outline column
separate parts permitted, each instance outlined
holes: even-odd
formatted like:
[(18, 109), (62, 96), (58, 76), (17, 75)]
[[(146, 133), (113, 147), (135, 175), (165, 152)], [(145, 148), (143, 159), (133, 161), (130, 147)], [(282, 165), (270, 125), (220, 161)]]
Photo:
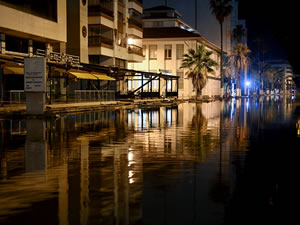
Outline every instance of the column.
[(5, 34), (1, 33), (0, 34), (0, 53), (5, 54), (6, 52), (6, 45), (5, 38)]
[(33, 48), (33, 40), (28, 40), (28, 51), (29, 57), (32, 57), (34, 55)]

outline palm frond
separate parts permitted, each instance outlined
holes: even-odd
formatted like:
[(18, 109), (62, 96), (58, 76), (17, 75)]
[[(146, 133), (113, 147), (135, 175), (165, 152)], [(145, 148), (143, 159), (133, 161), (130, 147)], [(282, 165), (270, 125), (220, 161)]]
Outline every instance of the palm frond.
[(187, 54), (184, 55), (184, 59), (182, 60), (182, 64), (180, 68), (184, 68), (188, 69), (186, 72), (187, 77), (192, 79), (192, 83), (195, 89), (200, 92), (205, 86), (207, 82), (209, 72), (211, 74), (215, 74), (215, 69), (213, 69), (218, 67), (218, 63), (211, 58), (211, 57), (213, 53), (212, 51), (207, 50), (204, 44), (202, 44), (195, 49), (197, 50), (191, 49), (189, 49)]

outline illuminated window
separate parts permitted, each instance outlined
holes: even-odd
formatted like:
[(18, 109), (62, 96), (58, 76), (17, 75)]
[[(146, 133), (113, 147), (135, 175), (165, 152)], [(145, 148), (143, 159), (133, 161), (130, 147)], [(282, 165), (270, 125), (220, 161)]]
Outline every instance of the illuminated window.
[(171, 59), (172, 57), (172, 45), (165, 45), (165, 59)]
[(149, 48), (149, 58), (152, 59), (157, 59), (157, 45), (150, 45)]
[(177, 44), (176, 47), (176, 55), (177, 59), (182, 59), (184, 55), (184, 45), (182, 44)]

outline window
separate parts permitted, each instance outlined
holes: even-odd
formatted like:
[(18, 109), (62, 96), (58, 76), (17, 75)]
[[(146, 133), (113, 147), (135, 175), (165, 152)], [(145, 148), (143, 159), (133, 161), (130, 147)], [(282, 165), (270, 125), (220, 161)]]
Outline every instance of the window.
[(171, 59), (172, 57), (172, 45), (165, 45), (165, 59)]
[(149, 48), (149, 58), (152, 59), (157, 59), (157, 46), (155, 45), (150, 45)]
[(172, 80), (167, 80), (167, 90), (168, 92), (172, 92)]
[(6, 46), (6, 50), (9, 51), (25, 53), (29, 53), (28, 52), (29, 41), (26, 39), (15, 37), (7, 35), (5, 36)]
[(184, 73), (180, 71), (177, 71), (177, 76), (179, 76), (180, 77), (178, 81), (178, 88), (180, 89), (184, 89)]
[(126, 61), (121, 59), (115, 58), (115, 66), (116, 66), (120, 68), (126, 68)]
[(177, 44), (176, 47), (176, 55), (177, 59), (182, 59), (184, 55), (184, 45), (182, 44)]
[(103, 43), (104, 44), (108, 45), (113, 46), (113, 29), (110, 28), (102, 25), (89, 25), (88, 28), (88, 41), (89, 45), (98, 45)]
[(153, 27), (163, 27), (164, 24), (163, 21), (154, 21), (153, 23)]

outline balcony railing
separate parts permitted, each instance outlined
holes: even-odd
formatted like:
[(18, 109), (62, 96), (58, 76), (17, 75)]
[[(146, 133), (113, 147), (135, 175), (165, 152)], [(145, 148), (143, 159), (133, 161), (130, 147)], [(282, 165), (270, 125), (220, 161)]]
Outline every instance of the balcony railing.
[(115, 91), (111, 90), (75, 90), (74, 95), (75, 93), (74, 100), (76, 102), (87, 102), (104, 101), (114, 101), (115, 99)]
[(24, 90), (10, 90), (9, 93), (9, 102), (12, 106), (12, 104), (16, 104), (20, 105), (21, 104), (25, 104), (26, 100), (25, 94)]
[(99, 5), (90, 5), (88, 8), (88, 15), (91, 16), (97, 16), (103, 14), (104, 14), (112, 18), (114, 18), (113, 5), (114, 4), (108, 4), (102, 3)]
[(142, 29), (143, 29), (143, 24), (141, 20), (139, 21), (140, 20), (136, 20), (136, 18), (132, 17), (128, 19), (128, 23), (129, 25), (133, 25), (138, 27)]
[(128, 47), (128, 53), (132, 54), (136, 54), (142, 56), (143, 56), (143, 49), (137, 46), (132, 45)]
[(110, 39), (100, 36), (89, 36), (88, 38), (88, 42), (89, 46), (92, 45), (99, 45), (103, 44), (108, 45), (112, 47), (113, 47), (113, 41), (114, 40)]

